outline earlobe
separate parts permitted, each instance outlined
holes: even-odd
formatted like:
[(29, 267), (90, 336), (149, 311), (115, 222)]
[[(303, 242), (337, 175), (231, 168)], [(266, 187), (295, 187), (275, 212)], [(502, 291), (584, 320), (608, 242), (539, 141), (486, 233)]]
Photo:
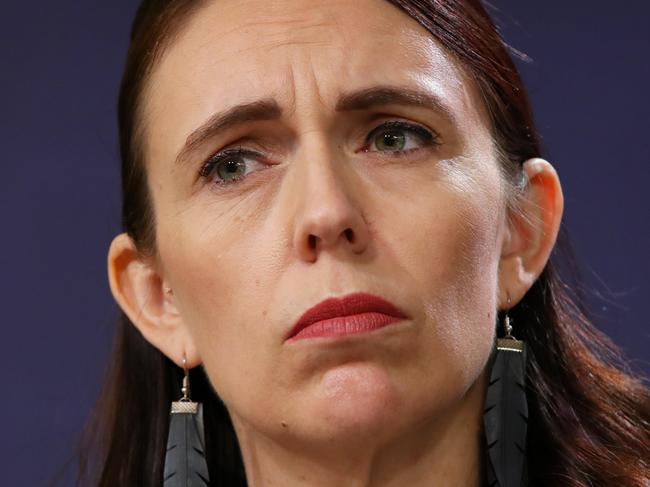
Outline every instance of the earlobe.
[(110, 289), (115, 299), (124, 312), (147, 340), (178, 365), (182, 366), (183, 355), (187, 357), (187, 367), (193, 367), (200, 362), (192, 339), (174, 302), (175, 297), (170, 293), (165, 293), (164, 289), (167, 285), (158, 271), (152, 258), (145, 258), (138, 251), (133, 241), (125, 232), (113, 238), (108, 255), (108, 272)]
[(511, 214), (507, 220), (499, 270), (500, 293), (498, 301), (500, 309), (507, 309), (506, 298), (510, 296), (513, 304), (517, 303), (534, 283), (546, 265), (556, 241), (560, 226), (563, 212), (563, 195), (558, 175), (552, 165), (544, 159), (534, 158), (524, 162), (523, 167), (527, 181), (519, 211), (515, 214)]

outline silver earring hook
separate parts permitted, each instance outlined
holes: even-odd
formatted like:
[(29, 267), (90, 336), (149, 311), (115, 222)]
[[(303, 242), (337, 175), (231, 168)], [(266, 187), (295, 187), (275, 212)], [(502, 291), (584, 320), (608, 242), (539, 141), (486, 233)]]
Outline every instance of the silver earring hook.
[(191, 402), (190, 395), (189, 370), (186, 367), (186, 358), (184, 354), (183, 359), (183, 364), (184, 376), (181, 389), (183, 396), (179, 401), (186, 402)]
[(504, 322), (505, 338), (511, 339), (515, 339), (515, 337), (511, 335), (512, 329), (510, 316), (509, 318), (508, 313), (509, 309), (510, 311), (510, 306), (511, 300), (509, 294), (507, 297), (508, 307), (505, 312)]

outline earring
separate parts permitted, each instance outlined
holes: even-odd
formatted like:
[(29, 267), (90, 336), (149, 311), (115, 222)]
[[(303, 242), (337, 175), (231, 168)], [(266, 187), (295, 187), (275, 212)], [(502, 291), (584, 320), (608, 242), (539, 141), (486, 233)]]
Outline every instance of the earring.
[[(489, 384), (487, 389), (483, 416), (487, 453), (487, 478), (489, 487), (519, 487), (527, 484), (527, 471), (525, 455), (528, 415), (528, 408), (525, 388), (526, 354), (525, 343), (511, 335), (512, 329), (511, 320), (506, 309), (504, 321), (505, 337), (496, 339), (496, 353), (492, 364)], [(508, 296), (508, 307), (511, 300)]]
[(202, 404), (191, 401), (190, 396), (189, 371), (185, 366), (187, 358), (183, 357), (183, 363), (184, 377), (182, 383), (182, 396), (178, 401), (172, 402), (166, 455), (165, 458), (163, 487), (194, 487), (209, 485), (209, 476), (205, 453), (205, 442)]

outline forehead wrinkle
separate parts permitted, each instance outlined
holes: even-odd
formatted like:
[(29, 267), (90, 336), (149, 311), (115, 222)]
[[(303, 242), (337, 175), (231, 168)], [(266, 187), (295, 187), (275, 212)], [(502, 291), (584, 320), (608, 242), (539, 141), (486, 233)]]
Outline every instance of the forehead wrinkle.
[[(329, 17), (322, 7), (321, 2), (318, 2), (318, 6), (310, 5), (304, 0), (298, 0), (296, 3), (303, 8), (301, 13), (294, 5), (287, 13), (287, 8), (280, 2), (275, 3), (268, 0), (264, 0), (264, 9), (258, 7), (253, 10), (257, 15), (256, 17), (248, 16), (249, 21), (243, 24), (245, 27), (258, 25), (263, 26), (273, 26), (281, 24), (286, 25), (293, 25), (299, 28), (334, 25)], [(333, 0), (326, 1), (331, 5), (337, 2)], [(249, 1), (249, 5), (257, 2)], [(343, 4), (347, 4), (347, 0), (344, 0)]]
[[(252, 39), (263, 38), (262, 42), (245, 42), (243, 46), (232, 50), (219, 50), (215, 51), (214, 46), (222, 44), (216, 41), (213, 35), (199, 43), (198, 50), (210, 53), (210, 65), (226, 62), (234, 55), (245, 55), (251, 53), (256, 53), (263, 49), (269, 53), (278, 48), (289, 47), (312, 46), (316, 48), (330, 48), (339, 49), (332, 40), (337, 37), (347, 42), (345, 32), (340, 29), (337, 23), (327, 22), (329, 23), (306, 25), (299, 28), (290, 29), (283, 28), (271, 33), (252, 37), (249, 32), (243, 35), (243, 39)], [(219, 34), (219, 37), (227, 37), (231, 34), (237, 34), (243, 29), (256, 25), (255, 21), (235, 27)], [(327, 27), (337, 27), (337, 33), (335, 37), (328, 31), (319, 32), (315, 38), (309, 38), (309, 34), (315, 28), (321, 29)], [(265, 21), (261, 25), (275, 23), (282, 23), (279, 21)]]
[[(274, 30), (281, 34), (287, 34), (287, 27), (291, 27), (290, 32), (293, 32), (315, 28), (334, 27), (338, 26), (327, 14), (317, 7), (309, 10), (308, 15), (301, 15), (294, 11), (288, 14), (284, 13), (279, 9), (273, 10), (273, 5), (270, 1), (262, 10), (259, 6), (251, 6), (256, 15), (249, 15), (244, 19), (237, 22), (231, 27), (224, 30), (216, 29), (212, 17), (200, 18), (198, 15), (195, 21), (200, 30), (205, 30), (215, 33), (221, 38), (243, 33), (246, 37), (250, 37), (250, 30), (260, 27), (267, 30)], [(225, 8), (225, 12), (220, 17), (228, 17), (230, 6), (225, 3), (216, 8)], [(241, 9), (241, 0), (235, 4), (234, 9)], [(257, 2), (246, 2), (252, 4)], [(191, 28), (186, 30), (195, 30)]]
[(292, 39), (282, 40), (277, 42), (265, 44), (264, 46), (257, 45), (253, 45), (242, 48), (227, 54), (226, 56), (232, 56), (232, 54), (243, 54), (252, 51), (259, 51), (260, 48), (267, 49), (269, 52), (277, 48), (283, 47), (307, 45), (326, 47), (334, 47), (327, 41), (311, 41), (303, 40), (303, 41)]
[[(261, 26), (273, 31), (264, 35), (278, 35), (285, 36), (288, 31), (292, 34), (299, 33), (303, 31), (310, 30), (317, 28), (334, 27), (338, 27), (338, 24), (330, 22), (315, 23), (313, 22), (308, 23), (298, 20), (294, 21), (290, 20), (267, 20), (259, 22), (255, 21), (250, 21), (218, 33), (219, 37), (224, 37), (239, 33), (243, 30), (245, 38), (250, 38), (249, 29)], [(287, 29), (291, 24), (303, 24), (298, 27), (293, 27), (291, 30)], [(210, 30), (214, 33), (214, 28)], [(256, 41), (255, 45), (260, 45)], [(272, 26), (277, 28), (270, 29)], [(208, 42), (212, 43), (213, 39)]]
[[(267, 48), (269, 51), (279, 47), (302, 46), (309, 46), (332, 47), (336, 44), (331, 40), (335, 38), (327, 28), (333, 27), (340, 31), (338, 24), (330, 22), (316, 23), (312, 22), (306, 23), (301, 20), (288, 22), (279, 20), (274, 22), (269, 20), (262, 23), (262, 25), (267, 25), (278, 24), (279, 29), (264, 36), (264, 43), (256, 43), (237, 52), (244, 52), (254, 49)], [(286, 27), (293, 23), (299, 24), (301, 26), (290, 29)], [(255, 26), (259, 24), (255, 22), (246, 25)]]
[(266, 17), (261, 20), (256, 20), (245, 23), (243, 27), (255, 26), (260, 25), (258, 26), (297, 25), (297, 29), (303, 30), (308, 28), (336, 26), (337, 24), (324, 19), (325, 15), (320, 14), (321, 19), (316, 19), (317, 15), (311, 15), (310, 17), (296, 18), (287, 16), (283, 18), (275, 19), (270, 19)]

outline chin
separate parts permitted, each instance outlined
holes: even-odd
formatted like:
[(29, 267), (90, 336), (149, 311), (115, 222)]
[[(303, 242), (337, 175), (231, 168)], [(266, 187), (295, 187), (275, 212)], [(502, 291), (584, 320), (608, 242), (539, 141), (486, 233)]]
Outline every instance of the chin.
[(314, 398), (309, 416), (306, 420), (316, 421), (319, 425), (316, 429), (322, 429), (322, 434), (329, 439), (347, 437), (365, 440), (383, 432), (399, 419), (396, 412), (402, 410), (403, 402), (398, 385), (385, 369), (375, 363), (363, 362), (361, 363), (348, 363), (327, 370), (315, 385)]

